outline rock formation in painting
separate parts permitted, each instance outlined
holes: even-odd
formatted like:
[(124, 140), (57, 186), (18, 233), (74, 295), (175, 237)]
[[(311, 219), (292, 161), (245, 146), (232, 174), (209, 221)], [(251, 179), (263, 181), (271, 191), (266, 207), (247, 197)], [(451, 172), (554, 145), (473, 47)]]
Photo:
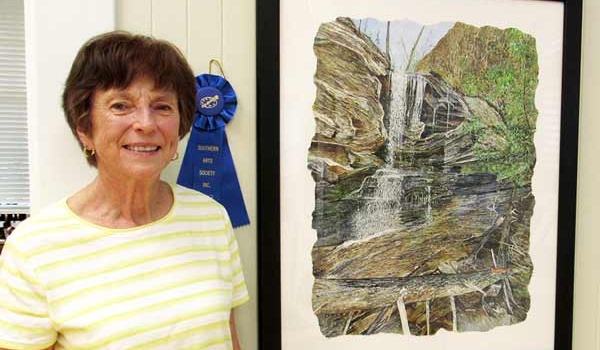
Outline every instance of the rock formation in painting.
[(430, 335), (443, 328), (452, 331), (487, 331), (497, 326), (517, 323), (526, 319), (530, 301), (527, 287), (533, 269), (529, 255), (530, 220), (534, 204), (531, 182), (535, 160), (533, 137), (537, 115), (533, 97), (537, 84), (537, 58), (534, 39), (516, 29), (479, 28), (457, 23), (414, 65), (412, 71), (396, 68), (389, 52), (384, 52), (350, 19), (340, 18), (333, 22), (322, 24), (315, 38), (314, 49), (318, 62), (314, 79), (318, 92), (313, 106), (316, 129), (309, 151), (308, 166), (315, 181), (315, 207), (312, 224), (318, 236), (312, 250), (314, 282), (312, 306), (324, 335), (394, 333)]
[(309, 166), (314, 174), (325, 177), (328, 182), (335, 183), (339, 176), (346, 176), (360, 169), (381, 165), (381, 160), (373, 154), (383, 145), (385, 140), (383, 123), (384, 113), (382, 102), (385, 95), (386, 78), (389, 68), (389, 61), (364, 34), (359, 33), (349, 19), (340, 19), (335, 22), (322, 25), (315, 39), (314, 50), (319, 59), (317, 71), (314, 78), (318, 93), (313, 107), (316, 126), (315, 136), (312, 142), (309, 160)]

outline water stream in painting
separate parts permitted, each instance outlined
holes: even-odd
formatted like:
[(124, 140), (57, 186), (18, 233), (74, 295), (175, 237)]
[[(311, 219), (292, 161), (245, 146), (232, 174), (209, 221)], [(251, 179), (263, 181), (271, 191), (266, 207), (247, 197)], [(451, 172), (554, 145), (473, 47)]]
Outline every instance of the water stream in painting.
[(361, 200), (362, 204), (358, 208), (354, 216), (353, 226), (358, 238), (363, 239), (399, 228), (402, 221), (403, 213), (417, 214), (423, 223), (431, 222), (431, 181), (425, 177), (422, 172), (405, 167), (399, 166), (398, 157), (406, 135), (415, 138), (419, 138), (424, 129), (424, 125), (421, 121), (424, 93), (427, 81), (422, 75), (400, 71), (392, 73), (392, 90), (389, 117), (385, 164), (372, 175), (365, 178), (361, 186), (352, 196)]

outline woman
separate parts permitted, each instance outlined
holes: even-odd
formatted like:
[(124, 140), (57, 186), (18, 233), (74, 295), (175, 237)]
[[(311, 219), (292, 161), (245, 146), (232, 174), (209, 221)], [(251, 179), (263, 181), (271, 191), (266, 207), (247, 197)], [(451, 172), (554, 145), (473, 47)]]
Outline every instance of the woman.
[(53, 205), (20, 225), (7, 242), (1, 257), (0, 280), (0, 349), (223, 349), (238, 348), (232, 309), (248, 300), (236, 242), (226, 211), (210, 198), (192, 190), (168, 184), (160, 180), (161, 171), (178, 156), (177, 143), (190, 130), (195, 108), (195, 82), (191, 69), (179, 51), (168, 42), (121, 32), (112, 32), (93, 38), (82, 47), (76, 57), (67, 80), (63, 96), (63, 106), (69, 126), (79, 142), (89, 164), (97, 168), (97, 176), (93, 182), (70, 197)]

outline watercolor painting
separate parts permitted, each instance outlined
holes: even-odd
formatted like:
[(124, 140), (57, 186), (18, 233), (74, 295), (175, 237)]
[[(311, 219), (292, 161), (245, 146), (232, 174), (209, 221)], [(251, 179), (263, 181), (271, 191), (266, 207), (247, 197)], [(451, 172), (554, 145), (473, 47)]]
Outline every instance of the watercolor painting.
[(477, 27), (461, 22), (425, 25), (408, 20), (382, 21), (370, 18), (354, 19), (340, 17), (334, 21), (322, 24), (316, 34), (313, 47), (317, 62), (314, 80), (316, 91), (312, 115), (316, 126), (308, 154), (308, 168), (315, 183), (315, 204), (312, 225), (318, 236), (311, 251), (314, 277), (312, 305), (323, 336), (334, 337), (349, 334), (367, 335), (381, 333), (432, 335), (442, 329), (455, 332), (488, 331), (499, 326), (509, 326), (526, 320), (530, 305), (529, 282), (534, 268), (529, 254), (530, 222), (535, 202), (530, 184), (536, 159), (533, 139), (538, 114), (535, 104), (535, 93), (538, 82), (538, 61), (535, 38), (515, 28)]

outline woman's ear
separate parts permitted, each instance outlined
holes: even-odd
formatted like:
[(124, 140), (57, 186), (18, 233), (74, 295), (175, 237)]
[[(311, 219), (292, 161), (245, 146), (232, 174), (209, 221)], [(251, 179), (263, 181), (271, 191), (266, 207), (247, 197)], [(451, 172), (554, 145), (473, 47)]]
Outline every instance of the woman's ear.
[(89, 149), (93, 149), (92, 143), (93, 144), (91, 137), (86, 133), (79, 127), (76, 128), (77, 135), (79, 139), (81, 144), (86, 148)]

